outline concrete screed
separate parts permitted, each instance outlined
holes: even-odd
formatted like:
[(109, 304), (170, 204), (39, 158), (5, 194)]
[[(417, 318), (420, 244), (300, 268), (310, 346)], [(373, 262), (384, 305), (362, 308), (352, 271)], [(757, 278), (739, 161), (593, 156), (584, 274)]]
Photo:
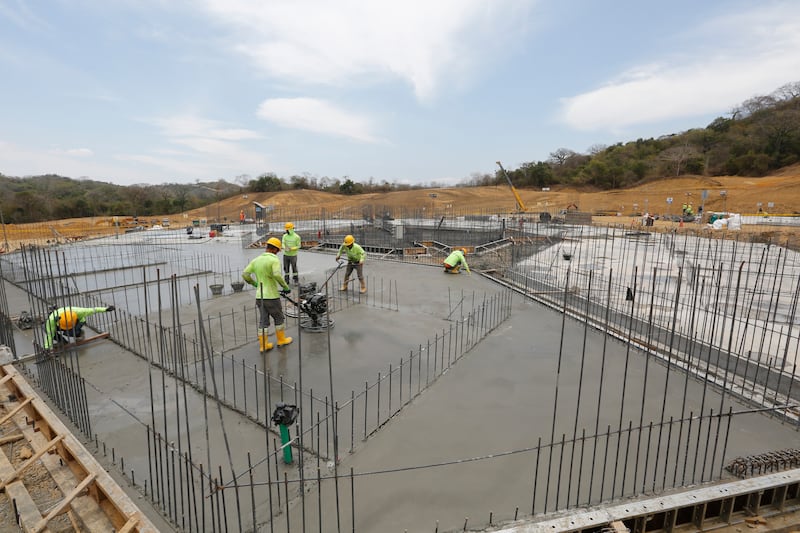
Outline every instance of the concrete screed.
[[(555, 435), (580, 433), (641, 418), (646, 424), (663, 416), (688, 416), (689, 411), (699, 412), (700, 405), (745, 408), (710, 390), (703, 396), (702, 385), (672, 370), (667, 385), (666, 369), (615, 340), (605, 342), (602, 335), (522, 297), (514, 297), (511, 316), (379, 431), (363, 442), (357, 433), (354, 453), (349, 454), (349, 428), (340, 427), (340, 472), (372, 472), (409, 468), (405, 471), (360, 477), (355, 483), (356, 531), (433, 531), (438, 522), (440, 532), (461, 527), (466, 516), (483, 525), (494, 512), (495, 522), (529, 512), (536, 456), (534, 451), (454, 465), (417, 469), (413, 467), (455, 461), (533, 447)], [(369, 298), (381, 299), (381, 286), (372, 286), (375, 280), (396, 280), (398, 310), (356, 304), (334, 313), (335, 327), (328, 333), (307, 333), (297, 328), (295, 319), (289, 319), (288, 333), (296, 338), (292, 345), (260, 355), (257, 350), (254, 313), (249, 343), (230, 354), (284, 377), (287, 383), (299, 381), (302, 364), (303, 389), (329, 394), (328, 350), (333, 361), (334, 398), (342, 404), (387, 368), (449, 327), (485, 298), (504, 289), (479, 275), (444, 275), (439, 268), (367, 259)], [(189, 390), (185, 413), (176, 412), (176, 394), (182, 395), (179, 384), (155, 370), (148, 371), (148, 362), (107, 341), (80, 348), (81, 373), (90, 385), (88, 393), (93, 426), (99, 440), (125, 460), (126, 470), (136, 470), (137, 480), (146, 476), (148, 461), (143, 425), (162, 418), (188, 417), (195, 461), (206, 462), (204, 409), (201, 395)], [(799, 445), (796, 431), (760, 414), (739, 415), (732, 426), (726, 458)], [(222, 414), (237, 473), (246, 469), (246, 453), (251, 450), (254, 463), (265, 453), (264, 430), (243, 416), (222, 407)], [(333, 264), (332, 254), (300, 252), (301, 281), (323, 281)], [(219, 414), (213, 402), (208, 404), (211, 465), (228, 465)], [(254, 302), (253, 290), (202, 301), (203, 314), (210, 315)], [(238, 269), (260, 252), (216, 242), (209, 252), (226, 254)], [(304, 513), (296, 494), (289, 517), (295, 527), (305, 518), (309, 530), (318, 530), (315, 512)], [(335, 495), (323, 497), (323, 531), (333, 531), (336, 517)], [(8, 289), (11, 310), (28, 307), (23, 295), (12, 287)], [(628, 376), (624, 404), (621, 399), (622, 375), (628, 355)], [(30, 348), (30, 336), (18, 332), (20, 353)], [(196, 306), (182, 306), (181, 317), (196, 317)], [(318, 501), (312, 484), (308, 485), (307, 501)], [(572, 499), (578, 490), (589, 493), (584, 482), (572, 488)], [(349, 530), (349, 501), (341, 519)], [(285, 516), (278, 516), (274, 527), (283, 531)], [(306, 456), (307, 469), (319, 463), (315, 457)], [(281, 477), (285, 468), (292, 475), (297, 468), (281, 466)], [(233, 387), (235, 378), (228, 372), (228, 387)], [(262, 523), (264, 506), (257, 502)], [(650, 375), (645, 385), (645, 364)]]

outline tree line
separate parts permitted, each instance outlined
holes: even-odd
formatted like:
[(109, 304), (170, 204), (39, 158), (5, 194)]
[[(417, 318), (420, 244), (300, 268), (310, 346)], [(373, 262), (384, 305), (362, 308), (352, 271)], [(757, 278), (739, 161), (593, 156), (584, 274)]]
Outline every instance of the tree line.
[[(606, 146), (594, 145), (585, 154), (566, 148), (560, 148), (551, 153), (546, 161), (527, 162), (506, 170), (517, 188), (565, 185), (606, 190), (626, 187), (652, 180), (689, 174), (706, 176), (735, 175), (757, 177), (800, 161), (800, 81), (783, 86), (769, 95), (753, 97), (731, 110), (730, 116), (717, 118), (704, 128), (692, 129), (681, 133)], [(248, 175), (236, 176), (233, 183), (222, 180), (204, 183), (121, 186), (103, 182), (50, 175), (20, 178), (0, 175), (0, 211), (6, 223), (19, 223), (78, 217), (107, 216), (144, 216), (172, 214), (204, 206), (236, 194), (307, 189), (347, 195), (436, 187), (435, 182), (427, 186), (391, 183), (370, 178), (365, 182), (357, 182), (346, 176), (342, 178), (317, 177), (306, 173), (282, 179), (270, 171), (253, 178)], [(494, 173), (473, 174), (458, 185), (463, 187), (505, 184), (505, 179), (498, 171)]]
[[(730, 175), (759, 177), (781, 168), (800, 162), (800, 81), (782, 86), (770, 95), (753, 97), (733, 109), (728, 117), (718, 117), (704, 128), (693, 129), (680, 133), (606, 146), (597, 145), (590, 147), (586, 154), (566, 148), (560, 148), (551, 153), (546, 161), (525, 162), (515, 169), (506, 169), (516, 187), (547, 187), (557, 185), (594, 188), (605, 190), (627, 187), (651, 180), (690, 174), (708, 176)], [(506, 179), (499, 172), (473, 175), (465, 184), (474, 186), (504, 184)]]

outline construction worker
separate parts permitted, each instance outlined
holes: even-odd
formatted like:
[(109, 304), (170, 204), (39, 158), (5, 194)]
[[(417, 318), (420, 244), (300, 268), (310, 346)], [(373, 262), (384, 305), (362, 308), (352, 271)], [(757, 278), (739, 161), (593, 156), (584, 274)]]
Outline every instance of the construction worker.
[(272, 349), (274, 345), (268, 341), (268, 331), (271, 316), (275, 324), (275, 332), (278, 346), (283, 346), (291, 343), (293, 339), (285, 335), (285, 319), (280, 301), (279, 286), (281, 287), (280, 294), (288, 294), (292, 291), (282, 275), (280, 261), (276, 255), (281, 249), (281, 241), (274, 237), (270, 237), (267, 242), (265, 253), (253, 259), (245, 268), (242, 275), (244, 281), (257, 288), (256, 303), (260, 313), (258, 335), (260, 352), (265, 352)]
[(45, 332), (44, 347), (47, 351), (52, 348), (54, 344), (65, 345), (70, 341), (66, 337), (73, 337), (78, 340), (84, 337), (83, 327), (86, 323), (87, 318), (97, 313), (114, 311), (116, 307), (112, 306), (87, 308), (70, 306), (53, 309), (45, 321)]
[(465, 257), (467, 252), (465, 248), (454, 249), (443, 262), (445, 273), (458, 274), (462, 265), (463, 265), (467, 272), (471, 274), (470, 270)]
[(291, 269), (293, 273), (293, 280), (295, 284), (299, 284), (299, 276), (297, 268), (297, 258), (298, 252), (301, 246), (301, 237), (294, 230), (294, 224), (288, 221), (285, 225), (285, 232), (282, 238), (283, 262), (284, 278), (288, 285)]
[(346, 291), (351, 273), (355, 268), (360, 284), (360, 293), (366, 293), (367, 289), (363, 274), (363, 265), (365, 257), (365, 253), (362, 247), (355, 243), (353, 235), (346, 235), (335, 258), (337, 262), (343, 254), (347, 256), (348, 263), (345, 272), (345, 278), (340, 289), (342, 291)]

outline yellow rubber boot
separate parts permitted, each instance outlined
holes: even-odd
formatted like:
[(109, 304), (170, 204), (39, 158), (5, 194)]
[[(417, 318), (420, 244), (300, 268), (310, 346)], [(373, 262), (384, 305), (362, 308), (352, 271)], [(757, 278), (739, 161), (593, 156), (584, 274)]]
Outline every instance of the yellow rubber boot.
[(276, 329), (277, 344), (280, 348), (280, 346), (284, 346), (289, 344), (293, 341), (292, 337), (287, 337), (283, 328), (279, 329)]
[(363, 279), (361, 280), (360, 281), (360, 293), (363, 294), (367, 292), (367, 289), (365, 281)]
[(259, 333), (258, 337), (259, 341), (259, 347), (261, 353), (268, 351), (272, 349), (274, 345), (269, 342), (267, 333)]

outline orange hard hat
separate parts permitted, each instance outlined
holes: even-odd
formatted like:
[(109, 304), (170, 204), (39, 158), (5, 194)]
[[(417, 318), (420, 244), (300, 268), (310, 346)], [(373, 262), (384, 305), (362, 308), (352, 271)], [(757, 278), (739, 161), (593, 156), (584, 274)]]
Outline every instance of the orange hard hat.
[(354, 235), (349, 235), (345, 236), (343, 243), (348, 246), (353, 244), (355, 240), (353, 236)]
[(280, 240), (274, 237), (268, 239), (267, 244), (268, 246), (272, 246), (280, 250), (282, 245)]
[(65, 330), (69, 330), (73, 328), (77, 325), (78, 321), (78, 317), (76, 312), (71, 309), (66, 309), (68, 310), (63, 311), (59, 317), (58, 321), (60, 329)]

